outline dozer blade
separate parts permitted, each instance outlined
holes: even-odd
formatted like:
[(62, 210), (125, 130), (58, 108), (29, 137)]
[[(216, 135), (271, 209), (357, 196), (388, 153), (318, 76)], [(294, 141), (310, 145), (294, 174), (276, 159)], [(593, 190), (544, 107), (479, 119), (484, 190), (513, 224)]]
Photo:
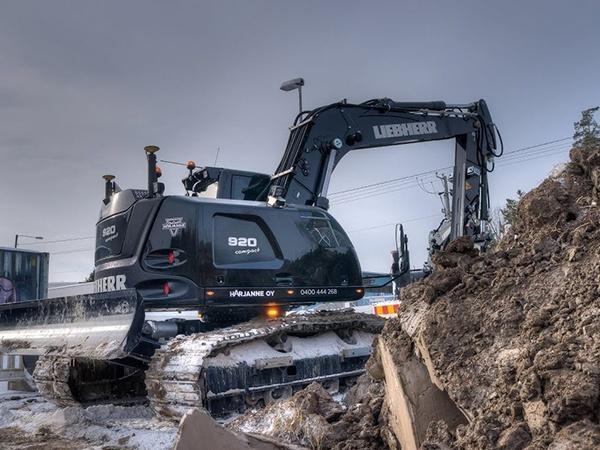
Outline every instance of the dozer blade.
[(82, 295), (20, 303), (0, 305), (0, 352), (27, 355), (55, 354), (70, 357), (82, 357), (96, 359), (113, 359), (125, 357), (139, 341), (144, 319), (144, 312), (141, 300), (134, 289), (107, 293)]

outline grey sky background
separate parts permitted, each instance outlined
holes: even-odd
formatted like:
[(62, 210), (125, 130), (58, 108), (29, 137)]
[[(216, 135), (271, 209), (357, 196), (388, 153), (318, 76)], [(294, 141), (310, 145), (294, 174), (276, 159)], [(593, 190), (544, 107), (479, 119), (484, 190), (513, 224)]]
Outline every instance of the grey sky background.
[[(344, 98), (356, 102), (385, 96), (400, 100), (442, 100), (459, 103), (485, 98), (502, 133), (508, 151), (572, 135), (572, 125), (582, 109), (599, 104), (600, 60), (598, 56), (600, 3), (596, 1), (409, 2), (319, 1), (288, 2), (284, 1), (1, 1), (0, 9), (0, 245), (11, 246), (15, 233), (42, 235), (48, 240), (92, 236), (103, 192), (102, 173), (115, 173), (121, 187), (145, 186), (144, 144), (160, 145), (160, 158), (213, 165), (217, 146), (221, 148), (218, 165), (271, 173), (281, 157), (287, 138), (287, 127), (297, 111), (296, 94), (278, 91), (281, 81), (298, 76), (306, 78), (305, 107), (315, 107)], [(439, 199), (417, 187), (331, 207), (332, 212), (350, 233), (365, 270), (388, 270), (393, 246), (393, 225), (355, 231), (406, 220), (414, 266), (420, 266), (425, 258), (427, 234), (441, 219)], [(334, 174), (331, 192), (450, 165), (454, 145), (450, 141), (350, 153)], [(500, 167), (491, 176), (493, 204), (499, 206), (518, 189), (531, 189), (559, 162), (566, 160), (567, 149), (560, 154)], [(81, 280), (93, 267), (92, 239), (62, 244), (27, 246), (51, 251), (51, 280)], [(178, 166), (162, 165), (168, 192), (181, 193), (180, 180), (184, 173)]]

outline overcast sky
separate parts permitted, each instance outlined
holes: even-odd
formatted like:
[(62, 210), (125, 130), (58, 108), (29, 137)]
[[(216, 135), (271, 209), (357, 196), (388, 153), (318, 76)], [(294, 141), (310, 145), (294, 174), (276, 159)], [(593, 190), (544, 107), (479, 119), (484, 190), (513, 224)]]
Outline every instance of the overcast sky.
[[(277, 89), (283, 80), (300, 76), (306, 78), (305, 107), (315, 107), (344, 98), (356, 103), (379, 96), (400, 100), (441, 100), (460, 103), (486, 98), (508, 151), (569, 136), (581, 109), (600, 104), (599, 1), (448, 1), (393, 2), (337, 1), (51, 1), (1, 0), (0, 7), (0, 245), (11, 246), (15, 233), (42, 235), (48, 240), (93, 236), (103, 190), (101, 174), (115, 172), (122, 187), (144, 187), (145, 177), (143, 145), (160, 145), (163, 159), (213, 164), (217, 147), (221, 148), (218, 165), (272, 174), (285, 148), (288, 125), (297, 111), (297, 97)], [(416, 187), (336, 205), (330, 210), (350, 233), (365, 270), (389, 270), (394, 228), (390, 223), (406, 221), (413, 266), (420, 266), (425, 258), (427, 234), (441, 219), (439, 198)], [(453, 144), (449, 141), (350, 153), (334, 173), (331, 192), (447, 166), (452, 162)], [(565, 145), (548, 148), (552, 155), (501, 165), (492, 175), (492, 201), (498, 206), (519, 189), (531, 189), (567, 156)], [(28, 246), (51, 251), (51, 281), (81, 280), (93, 267), (92, 239), (60, 244)], [(179, 193), (183, 171), (177, 166), (163, 165), (168, 192)]]

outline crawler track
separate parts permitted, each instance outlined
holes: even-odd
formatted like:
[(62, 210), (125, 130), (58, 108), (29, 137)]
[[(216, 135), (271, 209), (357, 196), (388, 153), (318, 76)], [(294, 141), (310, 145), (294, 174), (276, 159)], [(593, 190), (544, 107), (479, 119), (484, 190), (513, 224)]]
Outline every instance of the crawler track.
[(45, 397), (61, 405), (69, 405), (78, 403), (72, 391), (69, 383), (71, 370), (71, 358), (52, 356), (41, 356), (37, 361), (33, 377), (38, 391)]
[(323, 382), (334, 390), (342, 383), (357, 377), (364, 371), (364, 364), (370, 353), (372, 337), (383, 328), (383, 319), (375, 316), (344, 311), (292, 316), (273, 321), (257, 320), (211, 332), (178, 337), (170, 341), (155, 353), (146, 375), (147, 394), (151, 405), (157, 414), (165, 418), (177, 419), (191, 407), (203, 406), (216, 416), (241, 411), (247, 406), (261, 402), (268, 403), (278, 397), (288, 395), (313, 381)]
[(145, 401), (145, 389), (142, 370), (111, 364), (104, 361), (49, 355), (38, 358), (33, 376), (38, 391), (45, 397), (62, 406), (78, 404), (88, 405), (102, 403), (134, 403)]
[(178, 420), (190, 407), (203, 406), (216, 417), (242, 411), (249, 406), (259, 406), (289, 395), (314, 381), (319, 382), (333, 392), (350, 383), (364, 371), (364, 365), (370, 354), (373, 335), (379, 333), (383, 327), (383, 319), (375, 316), (342, 311), (293, 316), (271, 321), (258, 319), (213, 331), (174, 338), (157, 350), (144, 374), (143, 368), (135, 369), (114, 361), (106, 361), (50, 355), (41, 356), (36, 365), (34, 380), (41, 394), (60, 405), (110, 403), (132, 403), (148, 399), (155, 412), (163, 418)]

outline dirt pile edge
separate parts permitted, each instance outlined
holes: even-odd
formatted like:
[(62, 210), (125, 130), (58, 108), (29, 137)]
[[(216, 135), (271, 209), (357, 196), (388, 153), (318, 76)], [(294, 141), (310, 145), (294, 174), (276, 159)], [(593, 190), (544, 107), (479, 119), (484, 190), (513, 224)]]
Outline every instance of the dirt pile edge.
[[(600, 148), (572, 149), (570, 163), (559, 173), (548, 178), (523, 198), (519, 205), (517, 223), (488, 255), (479, 256), (468, 239), (459, 239), (433, 260), (436, 270), (430, 277), (403, 290), (404, 303), (397, 322), (388, 324), (380, 339), (389, 351), (403, 356), (396, 365), (401, 380), (406, 378), (407, 363), (414, 355), (427, 370), (431, 383), (443, 390), (468, 421), (455, 427), (448, 417), (431, 421), (426, 432), (416, 431), (414, 447), (435, 448), (545, 448), (549, 446), (592, 447), (600, 445), (599, 407), (600, 403), (600, 224), (598, 197), (600, 182)], [(401, 443), (410, 440), (398, 424), (390, 424)], [(411, 384), (405, 381), (402, 389)]]

